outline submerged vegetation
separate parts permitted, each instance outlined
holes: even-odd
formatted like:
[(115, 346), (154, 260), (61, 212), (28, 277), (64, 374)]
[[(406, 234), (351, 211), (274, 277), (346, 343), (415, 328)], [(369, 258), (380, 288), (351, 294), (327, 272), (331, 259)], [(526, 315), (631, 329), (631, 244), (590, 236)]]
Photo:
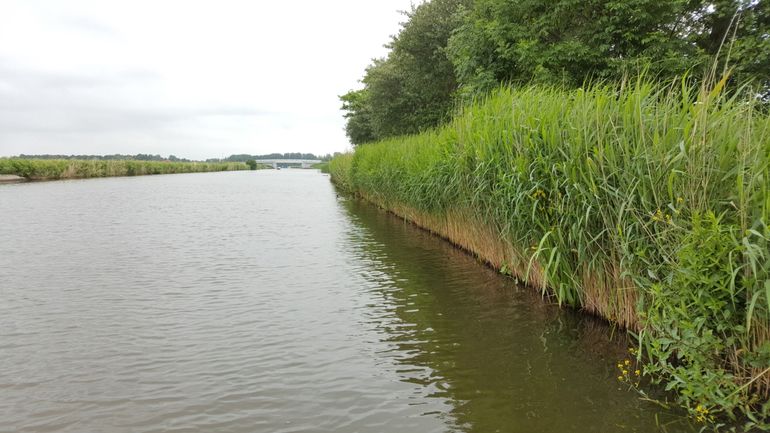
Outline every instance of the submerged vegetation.
[(184, 173), (241, 170), (245, 170), (249, 168), (246, 163), (240, 162), (215, 163), (203, 162), (181, 162), (159, 161), (125, 160), (76, 160), (40, 159), (0, 158), (0, 174), (8, 174), (17, 175), (32, 180), (43, 180), (102, 177)]
[(578, 307), (626, 327), (638, 340), (639, 373), (621, 364), (620, 380), (636, 383), (641, 379), (662, 382), (699, 421), (740, 420), (748, 426), (770, 427), (770, 170), (770, 116), (745, 89), (725, 92), (726, 78), (709, 86), (698, 86), (684, 79), (664, 85), (641, 79), (572, 90), (554, 86), (532, 85), (516, 88), (502, 86), (490, 96), (468, 105), (447, 125), (418, 134), (399, 137), (357, 147), (354, 153), (338, 156), (329, 165), (335, 183), (466, 248), (505, 273), (510, 274), (554, 297), (559, 303)]

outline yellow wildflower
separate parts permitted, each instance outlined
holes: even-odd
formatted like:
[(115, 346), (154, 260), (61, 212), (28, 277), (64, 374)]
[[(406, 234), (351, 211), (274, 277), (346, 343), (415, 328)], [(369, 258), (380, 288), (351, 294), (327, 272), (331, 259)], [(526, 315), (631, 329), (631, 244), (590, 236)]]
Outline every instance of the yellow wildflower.
[(651, 221), (663, 221), (664, 216), (663, 213), (659, 207), (652, 215), (651, 219), (653, 220)]

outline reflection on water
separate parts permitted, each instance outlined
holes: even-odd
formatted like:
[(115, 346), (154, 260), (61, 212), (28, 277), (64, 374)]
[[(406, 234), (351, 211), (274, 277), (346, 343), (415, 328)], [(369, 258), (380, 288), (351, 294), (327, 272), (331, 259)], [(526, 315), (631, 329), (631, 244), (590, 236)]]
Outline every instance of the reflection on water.
[(692, 431), (686, 421), (671, 413), (660, 413), (655, 406), (638, 400), (636, 395), (616, 382), (616, 361), (627, 357), (625, 340), (616, 335), (614, 341), (609, 339), (610, 330), (604, 322), (547, 304), (539, 296), (486, 268), (464, 253), (399, 219), (358, 201), (344, 199), (343, 204), (360, 230), (353, 235), (353, 244), (359, 246), (360, 255), (372, 264), (365, 272), (367, 280), (378, 280), (378, 300), (372, 307), (370, 324), (390, 346), (389, 358), (396, 363), (394, 370), (404, 382), (418, 384), (422, 398), (443, 399), (452, 405), (446, 421), (456, 430), (473, 432)]
[(444, 243), (371, 206), (338, 196), (325, 177), (314, 171), (283, 170), (84, 180), (0, 186), (0, 238), (4, 242), (0, 257), (0, 432), (168, 432), (477, 432), (690, 431), (684, 420), (643, 401), (615, 381), (615, 361), (624, 356), (624, 341), (609, 341), (604, 324), (551, 306)]

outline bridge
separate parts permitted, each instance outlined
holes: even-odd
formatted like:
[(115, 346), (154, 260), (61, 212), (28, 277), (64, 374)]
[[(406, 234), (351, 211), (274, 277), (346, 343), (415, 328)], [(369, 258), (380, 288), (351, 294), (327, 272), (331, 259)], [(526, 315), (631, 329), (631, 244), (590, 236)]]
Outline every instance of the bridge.
[(299, 159), (257, 159), (256, 162), (258, 163), (271, 165), (275, 169), (279, 168), (279, 164), (286, 166), (293, 165), (300, 165), (303, 169), (312, 167), (314, 165), (322, 162), (321, 160)]

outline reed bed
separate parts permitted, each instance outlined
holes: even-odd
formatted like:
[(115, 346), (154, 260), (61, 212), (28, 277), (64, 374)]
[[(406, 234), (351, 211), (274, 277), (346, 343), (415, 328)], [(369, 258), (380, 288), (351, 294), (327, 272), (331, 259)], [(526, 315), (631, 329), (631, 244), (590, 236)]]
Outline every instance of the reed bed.
[[(338, 156), (328, 166), (336, 184), (449, 239), (497, 268), (520, 279), (562, 304), (578, 307), (625, 327), (638, 341), (637, 361), (643, 363), (642, 378), (664, 383), (699, 422), (718, 424), (723, 420), (742, 420), (745, 428), (770, 427), (770, 258), (768, 251), (770, 211), (770, 117), (746, 89), (723, 93), (726, 78), (710, 86), (690, 84), (686, 79), (665, 85), (640, 79), (611, 85), (601, 84), (575, 90), (537, 86), (518, 88), (502, 87), (492, 95), (464, 107), (446, 127), (357, 147), (354, 153)], [(629, 381), (629, 375), (622, 374), (618, 380)]]
[(45, 180), (121, 176), (186, 173), (201, 172), (244, 170), (249, 168), (244, 162), (235, 162), (212, 163), (204, 162), (177, 162), (126, 160), (41, 160), (10, 158), (0, 158), (0, 174), (11, 174), (21, 176), (31, 180)]

